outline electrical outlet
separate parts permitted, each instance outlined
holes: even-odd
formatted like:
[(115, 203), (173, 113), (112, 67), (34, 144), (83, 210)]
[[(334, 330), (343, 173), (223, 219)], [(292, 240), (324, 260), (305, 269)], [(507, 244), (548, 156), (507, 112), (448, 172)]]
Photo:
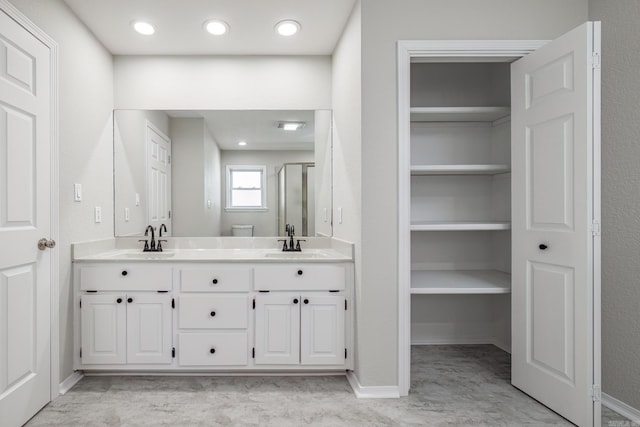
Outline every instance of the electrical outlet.
[(137, 193), (135, 195), (135, 206), (140, 206), (140, 195), (141, 194)]
[(94, 211), (95, 215), (95, 223), (101, 223), (102, 218), (101, 215), (101, 207), (97, 206), (96, 206)]

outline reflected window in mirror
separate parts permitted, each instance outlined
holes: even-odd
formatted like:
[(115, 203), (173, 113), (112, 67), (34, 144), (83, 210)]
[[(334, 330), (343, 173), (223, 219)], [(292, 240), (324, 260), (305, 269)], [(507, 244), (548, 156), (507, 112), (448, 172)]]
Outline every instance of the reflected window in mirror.
[(227, 202), (226, 210), (263, 210), (267, 209), (266, 198), (266, 166), (262, 165), (226, 165), (226, 172)]

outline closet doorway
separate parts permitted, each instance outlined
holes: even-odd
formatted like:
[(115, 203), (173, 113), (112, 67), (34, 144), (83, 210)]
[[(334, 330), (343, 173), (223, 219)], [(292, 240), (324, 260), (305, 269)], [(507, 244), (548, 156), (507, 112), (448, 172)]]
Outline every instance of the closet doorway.
[(600, 419), (600, 127), (600, 24), (588, 22), (553, 41), (402, 41), (398, 42), (399, 138), (399, 382), (401, 396), (410, 393), (410, 344), (494, 344), (512, 353), (512, 384), (577, 425), (599, 425)]

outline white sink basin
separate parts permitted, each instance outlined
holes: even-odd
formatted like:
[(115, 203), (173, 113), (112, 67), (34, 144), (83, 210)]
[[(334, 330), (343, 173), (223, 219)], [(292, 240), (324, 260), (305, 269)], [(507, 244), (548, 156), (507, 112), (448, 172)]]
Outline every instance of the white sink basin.
[(123, 254), (125, 258), (134, 259), (161, 259), (173, 257), (176, 254), (173, 252), (127, 252)]
[(278, 252), (266, 252), (265, 255), (266, 258), (291, 259), (317, 259), (328, 258), (329, 254), (325, 252), (311, 252), (307, 251), (297, 252), (290, 252), (280, 251)]

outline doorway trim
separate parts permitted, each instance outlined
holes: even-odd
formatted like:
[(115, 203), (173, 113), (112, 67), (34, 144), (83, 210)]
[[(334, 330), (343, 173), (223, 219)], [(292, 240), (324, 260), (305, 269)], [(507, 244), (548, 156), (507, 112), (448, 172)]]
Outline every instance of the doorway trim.
[[(58, 116), (59, 112), (58, 93), (58, 44), (20, 11), (7, 0), (0, 0), (0, 9), (16, 22), (27, 30), (48, 48), (50, 53), (50, 136), (51, 157), (50, 162), (50, 225), (51, 229), (50, 238), (59, 243), (59, 173), (59, 127)], [(50, 401), (60, 394), (60, 357), (59, 274), (59, 252), (60, 244), (57, 249), (51, 250), (51, 261), (50, 282), (51, 286), (50, 319), (50, 363), (51, 367), (50, 390)]]
[(412, 62), (511, 62), (536, 50), (548, 42), (548, 40), (398, 40), (397, 45), (398, 140), (398, 385), (400, 396), (408, 395), (410, 384), (410, 365), (411, 297), (410, 278), (411, 267), (410, 194), (410, 66)]

